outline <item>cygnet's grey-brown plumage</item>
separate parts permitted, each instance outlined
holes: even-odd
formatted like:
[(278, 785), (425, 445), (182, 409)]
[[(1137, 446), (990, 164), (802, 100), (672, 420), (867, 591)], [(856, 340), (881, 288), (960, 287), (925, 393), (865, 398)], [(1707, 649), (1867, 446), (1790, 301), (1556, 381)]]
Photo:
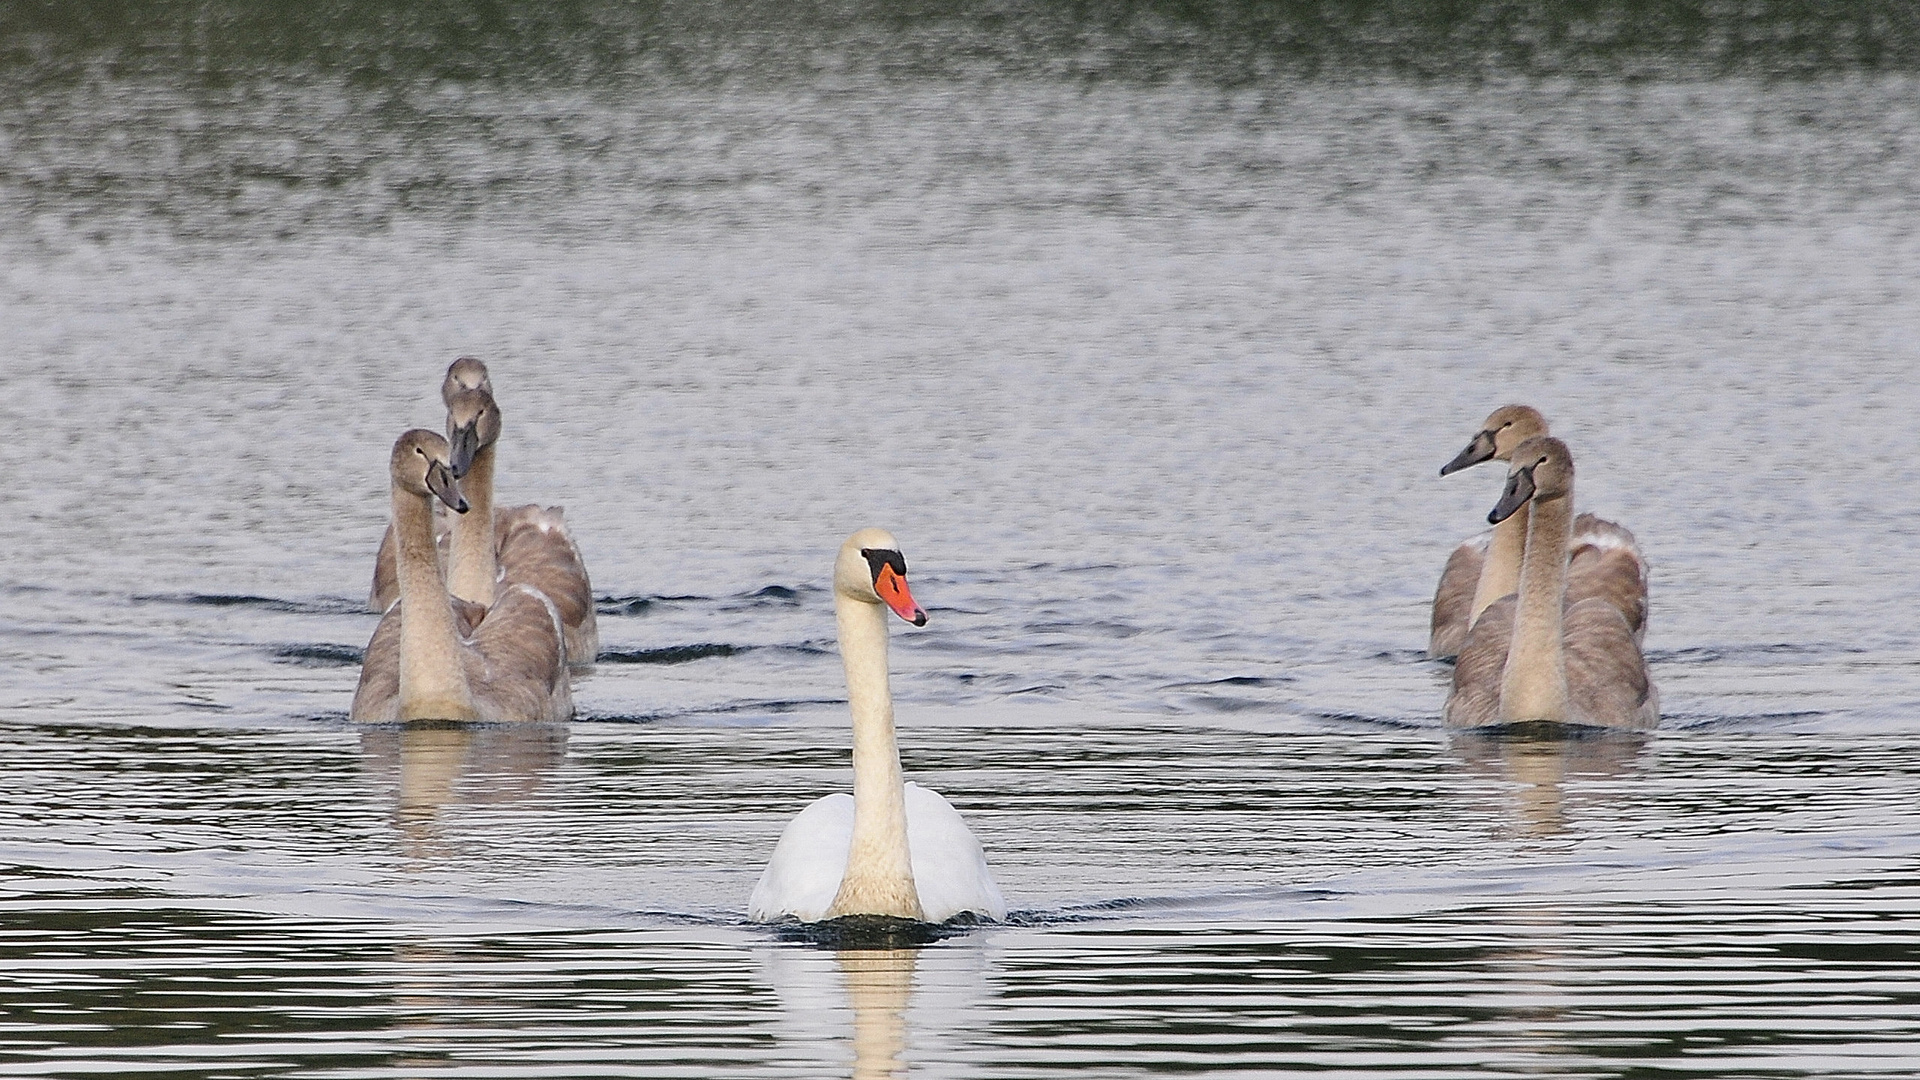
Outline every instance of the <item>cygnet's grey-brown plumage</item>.
[(396, 441), (390, 461), (391, 491), (398, 600), (388, 608), (368, 645), (350, 715), (356, 721), (387, 722), (432, 719), (491, 722), (568, 720), (573, 712), (562, 628), (552, 602), (537, 590), (523, 586), (503, 587), (472, 633), (464, 633), (454, 598), (447, 592), (435, 546), (432, 508), (435, 498), (461, 514), (469, 508), (452, 471), (448, 442), (436, 433), (415, 428)]
[[(501, 416), (484, 363), (463, 357), (450, 368), (442, 387), (453, 465), (473, 506), (469, 515), (455, 521), (444, 541), (449, 590), (457, 597), (485, 606), (497, 591), (517, 584), (537, 588), (552, 601), (565, 627), (568, 661), (577, 665), (593, 663), (598, 651), (597, 621), (591, 585), (584, 560), (565, 523), (563, 508), (526, 505), (496, 511), (493, 504), (495, 449), (501, 430)], [(390, 542), (384, 542), (377, 564), (371, 604), (379, 611), (392, 599)]]
[[(1450, 555), (1437, 588), (1431, 614), (1429, 656), (1443, 659), (1457, 655), (1475, 621), (1501, 597), (1514, 593), (1530, 520), (1530, 510), (1525, 507), (1489, 531), (1462, 543)], [(1614, 605), (1627, 620), (1637, 641), (1643, 641), (1648, 611), (1646, 565), (1631, 532), (1616, 523), (1587, 513), (1576, 516), (1569, 544), (1572, 555), (1568, 577), (1568, 604), (1595, 597)], [(1547, 422), (1539, 411), (1523, 404), (1496, 408), (1465, 448), (1441, 469), (1441, 476), (1490, 460), (1508, 461), (1514, 448), (1527, 439), (1549, 434)]]
[(1658, 696), (1632, 628), (1618, 607), (1597, 596), (1574, 601), (1568, 594), (1574, 472), (1572, 458), (1564, 443), (1550, 437), (1534, 437), (1513, 448), (1507, 487), (1489, 519), (1497, 524), (1525, 507), (1532, 508), (1518, 591), (1488, 607), (1474, 625), (1458, 657), (1443, 717), (1448, 726), (1471, 727), (1539, 721), (1612, 728), (1645, 729), (1658, 723)]
[(476, 386), (453, 391), (448, 397), (448, 419), (454, 467), (461, 474), (463, 491), (475, 505), (471, 514), (453, 523), (447, 563), (450, 592), (474, 601), (486, 596), (489, 584), (496, 590), (519, 586), (535, 588), (552, 600), (565, 630), (568, 661), (575, 665), (592, 663), (598, 652), (597, 620), (590, 580), (582, 556), (565, 523), (563, 508), (529, 504), (498, 510), (492, 506), (496, 447), (501, 431), (501, 410), (487, 388)]
[(552, 600), (565, 632), (568, 661), (577, 665), (592, 664), (598, 653), (597, 619), (592, 589), (584, 561), (563, 517), (563, 508), (527, 504), (496, 513), (495, 528), (499, 574), (504, 585), (524, 585), (539, 589)]

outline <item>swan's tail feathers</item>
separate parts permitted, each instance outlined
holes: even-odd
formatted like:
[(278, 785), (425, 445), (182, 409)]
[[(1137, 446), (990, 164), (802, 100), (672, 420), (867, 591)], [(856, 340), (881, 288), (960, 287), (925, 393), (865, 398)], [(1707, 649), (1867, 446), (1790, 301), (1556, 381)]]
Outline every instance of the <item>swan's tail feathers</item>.
[(1601, 518), (1591, 513), (1581, 513), (1576, 519), (1574, 525), (1572, 547), (1577, 548), (1583, 545), (1591, 545), (1599, 547), (1624, 547), (1638, 551), (1637, 541), (1632, 532), (1616, 522)]

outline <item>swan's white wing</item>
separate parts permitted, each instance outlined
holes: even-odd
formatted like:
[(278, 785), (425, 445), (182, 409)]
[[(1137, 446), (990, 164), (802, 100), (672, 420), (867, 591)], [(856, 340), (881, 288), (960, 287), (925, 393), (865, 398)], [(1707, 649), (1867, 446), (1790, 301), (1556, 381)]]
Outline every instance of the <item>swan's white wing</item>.
[[(827, 917), (844, 875), (852, 832), (854, 805), (851, 795), (838, 792), (815, 801), (789, 823), (750, 898), (748, 914), (753, 921), (768, 922), (791, 916), (810, 923)], [(910, 857), (916, 886), (926, 919), (941, 923), (967, 911), (997, 920), (1005, 917), (1006, 905), (988, 867), (981, 846), (954, 807), (936, 792), (909, 782), (905, 789)]]
[[(911, 866), (924, 915), (931, 922), (944, 922), (960, 914), (970, 912), (997, 920), (1005, 918), (1006, 904), (988, 868), (982, 847), (956, 809), (940, 794), (914, 783), (905, 784)], [(851, 828), (851, 798), (846, 811), (848, 836)], [(848, 844), (843, 839), (840, 850), (843, 867)]]
[[(755, 922), (772, 922), (791, 915), (809, 923), (824, 918), (836, 896), (847, 865), (855, 805), (850, 794), (838, 793), (819, 798), (788, 823), (768, 864), (751, 895), (747, 915)], [(909, 788), (909, 814), (912, 807)]]

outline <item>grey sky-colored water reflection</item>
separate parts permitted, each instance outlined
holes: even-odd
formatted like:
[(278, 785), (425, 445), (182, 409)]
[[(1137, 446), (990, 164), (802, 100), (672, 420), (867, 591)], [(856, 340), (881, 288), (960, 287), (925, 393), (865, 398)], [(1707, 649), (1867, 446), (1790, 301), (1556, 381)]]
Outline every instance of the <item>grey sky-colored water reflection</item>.
[[(243, 1076), (1015, 1076), (1315, 1071), (1386, 1076), (1907, 1075), (1920, 1055), (1917, 584), (1920, 437), (1907, 412), (1920, 334), (1920, 101), (1899, 20), (1786, 34), (1766, 4), (1717, 37), (1652, 21), (1601, 33), (1551, 4), (1514, 32), (1334, 4), (1315, 17), (1251, 6), (1034, 15), (846, 9), (747, 26), (725, 8), (526, 7), (520, 33), (349, 4), (277, 26), (217, 5), (190, 35), (154, 12), (31, 16), (0, 53), (0, 695), (10, 747), (0, 798), (0, 1073)], [(583, 719), (563, 729), (352, 729), (346, 724), (392, 435), (432, 423), (439, 371), (461, 352), (488, 358), (506, 417), (501, 498), (566, 503), (600, 594), (605, 660), (575, 688)], [(1498, 494), (1492, 475), (1434, 476), (1492, 405), (1537, 403), (1578, 455), (1581, 502), (1635, 528), (1655, 567), (1648, 647), (1668, 717), (1645, 739), (1457, 738), (1438, 728), (1447, 670), (1421, 659), (1434, 577)], [(930, 625), (893, 636), (905, 767), (958, 804), (983, 840), (1016, 917), (911, 953), (834, 953), (744, 925), (743, 902), (785, 819), (848, 775), (826, 568), (840, 538), (872, 522), (902, 539)]]

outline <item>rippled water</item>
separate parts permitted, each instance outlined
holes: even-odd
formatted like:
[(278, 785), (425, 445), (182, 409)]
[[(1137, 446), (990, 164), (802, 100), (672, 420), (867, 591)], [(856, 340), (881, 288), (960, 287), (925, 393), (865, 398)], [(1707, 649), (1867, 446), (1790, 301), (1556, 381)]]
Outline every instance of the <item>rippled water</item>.
[[(453, 33), (365, 4), (268, 34), (243, 5), (125, 27), (13, 15), (0, 69), (0, 704), (9, 750), (0, 807), (0, 1073), (220, 1076), (1012, 1076), (1301, 1071), (1416, 1076), (1911, 1075), (1920, 1059), (1920, 662), (1914, 630), (1920, 439), (1908, 405), (1920, 340), (1920, 88), (1900, 29), (1784, 36), (1761, 14), (1678, 54), (1659, 23), (1596, 45), (1544, 15), (1559, 61), (1514, 62), (1527, 33), (1451, 44), (1440, 21), (1267, 23), (1250, 7), (1207, 21), (866, 12), (745, 27), (709, 8), (506, 7), (530, 22)], [(563, 729), (357, 729), (346, 724), (394, 434), (440, 421), (433, 392), (447, 360), (486, 357), (506, 414), (501, 498), (565, 503), (601, 596), (602, 663), (575, 684), (582, 719)], [(1581, 504), (1631, 525), (1655, 565), (1649, 650), (1667, 716), (1645, 739), (1485, 740), (1440, 730), (1448, 669), (1422, 659), (1437, 570), (1498, 496), (1493, 475), (1434, 476), (1493, 405), (1537, 403), (1576, 451)], [(827, 571), (839, 539), (869, 523), (900, 536), (930, 625), (893, 634), (905, 767), (968, 814), (1016, 914), (914, 952), (831, 952), (744, 924), (744, 899), (787, 817), (849, 776)]]

